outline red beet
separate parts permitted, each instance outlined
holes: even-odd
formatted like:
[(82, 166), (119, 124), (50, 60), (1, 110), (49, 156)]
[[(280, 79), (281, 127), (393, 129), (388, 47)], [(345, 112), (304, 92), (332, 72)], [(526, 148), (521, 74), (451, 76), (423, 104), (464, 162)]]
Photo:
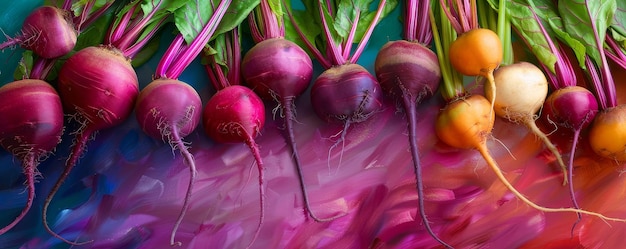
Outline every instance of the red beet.
[(39, 174), (36, 168), (40, 161), (52, 152), (61, 140), (64, 116), (60, 97), (50, 85), (42, 80), (28, 79), (10, 83), (0, 87), (0, 134), (0, 145), (22, 161), (28, 192), (28, 200), (20, 215), (11, 223), (0, 229), (0, 235), (5, 233), (19, 223), (29, 211), (33, 202), (35, 191), (35, 176)]
[(32, 51), (43, 58), (56, 58), (67, 54), (73, 49), (77, 41), (77, 32), (74, 28), (73, 23), (70, 18), (69, 13), (64, 10), (51, 6), (41, 6), (29, 14), (24, 21), (22, 27), (21, 34), (13, 38), (9, 38), (6, 42), (0, 44), (0, 50), (10, 46), (19, 45), (24, 48)]

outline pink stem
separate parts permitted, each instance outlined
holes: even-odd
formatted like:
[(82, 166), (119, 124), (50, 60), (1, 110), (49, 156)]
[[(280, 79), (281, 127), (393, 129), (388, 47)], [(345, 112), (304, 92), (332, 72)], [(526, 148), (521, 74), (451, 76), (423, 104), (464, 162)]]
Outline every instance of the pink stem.
[(617, 64), (623, 68), (626, 69), (626, 55), (624, 54), (624, 50), (620, 47), (612, 36), (608, 35), (607, 35), (605, 40), (609, 48), (605, 48), (606, 55)]
[(61, 9), (71, 12), (71, 8), (73, 0), (65, 0), (61, 8)]
[(278, 16), (273, 13), (269, 4), (268, 0), (261, 0), (260, 7), (262, 15), (261, 17), (263, 21), (263, 26), (265, 31), (264, 34), (264, 39), (269, 39), (273, 38), (284, 37), (285, 35), (284, 25), (281, 17)]
[(464, 32), (468, 31), (470, 26), (467, 19), (465, 17), (466, 12), (464, 9), (464, 7), (463, 0), (457, 0), (455, 1), (456, 5), (458, 14), (459, 12), (458, 19), (462, 27), (463, 31)]
[(351, 30), (345, 42), (345, 47), (343, 51), (343, 56), (344, 60), (348, 60), (350, 56), (350, 54), (354, 40), (354, 38), (358, 24), (360, 15), (360, 11), (357, 11), (354, 19), (354, 23), (352, 25)]
[(367, 42), (370, 38), (372, 34), (374, 29), (379, 21), (381, 15), (385, 5), (386, 5), (386, 0), (382, 0), (379, 5), (377, 12), (366, 32), (360, 42), (355, 52), (350, 60), (351, 63), (356, 63), (356, 62), (359, 58), (361, 54), (364, 50), (366, 46)]
[[(404, 23), (404, 39), (408, 41), (413, 41), (417, 39), (416, 31), (417, 23), (418, 12), (417, 7), (417, 0), (406, 0), (405, 3)], [(422, 1), (425, 2), (427, 1)]]
[[(123, 37), (119, 40), (114, 41), (114, 45), (121, 50), (126, 54), (126, 52), (131, 45), (138, 41), (135, 41), (137, 38), (145, 28), (148, 23), (156, 13), (163, 1), (159, 1), (154, 7), (153, 5), (153, 10), (146, 16), (141, 18), (141, 21), (127, 32), (124, 33)], [(154, 34), (156, 30), (160, 27), (160, 24), (163, 24), (166, 18), (165, 17), (160, 20), (158, 25), (149, 33)], [(144, 39), (144, 45), (150, 37)]]
[(451, 24), (451, 25), (455, 30), (457, 34), (462, 34), (464, 31), (463, 27), (461, 25), (456, 17), (451, 13), (450, 9), (452, 6), (446, 4), (446, 0), (439, 0), (440, 4), (441, 5), (444, 12), (444, 13), (448, 19)]
[[(129, 58), (134, 58), (145, 46), (159, 30), (160, 29), (156, 28), (154, 29), (153, 29), (141, 39), (134, 44), (123, 51), (124, 55)], [(165, 23), (167, 19), (163, 18), (164, 19), (160, 19), (156, 27), (160, 27)]]
[(229, 54), (231, 59), (228, 62), (229, 68), (229, 72), (227, 76), (228, 82), (232, 85), (237, 85), (241, 84), (241, 69), (240, 67), (242, 58), (241, 57), (241, 48), (239, 39), (239, 32), (237, 28), (231, 31), (231, 36), (229, 36), (230, 42), (226, 42), (230, 50)]
[(173, 40), (168, 48), (164, 53), (157, 66), (155, 74), (156, 79), (160, 78), (167, 77), (166, 72), (167, 70), (175, 59), (177, 55), (181, 52), (184, 43), (184, 39), (181, 34), (178, 34)]
[(129, 24), (134, 13), (136, 8), (138, 7), (138, 3), (134, 5), (119, 19), (119, 21), (116, 27), (115, 25), (110, 26), (110, 27), (105, 38), (103, 43), (106, 45), (113, 44), (123, 36), (126, 28)]
[(593, 85), (595, 90), (596, 96), (600, 105), (602, 109), (605, 109), (609, 107), (607, 101), (606, 93), (604, 89), (603, 85), (601, 82), (601, 78), (599, 75), (594, 63), (593, 63), (591, 58), (587, 55), (585, 59), (585, 65), (587, 68), (592, 84)]
[[(79, 16), (73, 18), (73, 22), (76, 29), (78, 31), (82, 30), (83, 26), (82, 26), (85, 21), (87, 18), (89, 13), (93, 7), (95, 3), (95, 1), (88, 1), (83, 8)], [(71, 10), (68, 10), (69, 13), (72, 13)]]
[(92, 14), (88, 14), (87, 18), (84, 19), (84, 20), (78, 29), (79, 32), (82, 31), (82, 28), (90, 26), (94, 22), (101, 16), (112, 6), (114, 2), (112, 0), (111, 2), (107, 2), (107, 3)]
[(299, 36), (304, 43), (307, 48), (313, 55), (322, 66), (324, 68), (328, 68), (332, 67), (333, 64), (327, 59), (327, 57), (321, 54), (320, 50), (315, 47), (306, 37), (295, 21), (293, 15), (289, 9), (290, 8), (285, 8), (286, 11), (290, 19), (290, 20)]
[(417, 29), (417, 41), (422, 44), (426, 45), (430, 45), (432, 41), (432, 30), (431, 26), (428, 11), (431, 9), (430, 0), (422, 0), (418, 3), (419, 6), (417, 11), (418, 15), (416, 19), (419, 19), (418, 25), (416, 29)]
[[(600, 55), (600, 65), (599, 65), (601, 72), (601, 79), (600, 84), (602, 84), (605, 92), (604, 92), (606, 100), (606, 107), (616, 107), (617, 103), (616, 91), (614, 82), (603, 48), (605, 37), (601, 37), (604, 39), (600, 39), (598, 32), (593, 32), (596, 47)], [(587, 16), (593, 17), (588, 8), (587, 10)]]
[(192, 42), (189, 46), (187, 50), (172, 63), (172, 67), (167, 70), (167, 75), (174, 78), (178, 78), (184, 70), (195, 58), (201, 51), (206, 43), (207, 43), (217, 28), (219, 23), (222, 19), (226, 12), (232, 1), (233, 0), (222, 0), (215, 10), (212, 16), (207, 23), (203, 28), (198, 35)]
[(249, 15), (248, 18), (248, 22), (250, 27), (249, 29), (251, 33), (251, 35), (255, 43), (258, 43), (264, 40), (265, 40), (265, 38), (262, 33), (261, 33), (258, 25), (257, 24), (255, 14), (253, 10)]
[[(319, 13), (320, 15), (325, 36), (326, 37), (327, 49), (329, 49), (331, 56), (331, 60), (333, 65), (342, 65), (346, 63), (346, 61), (342, 56), (341, 47), (337, 44), (335, 42), (330, 31), (330, 28), (325, 16), (323, 7), (320, 3), (319, 8)], [(333, 12), (328, 12), (331, 13)]]

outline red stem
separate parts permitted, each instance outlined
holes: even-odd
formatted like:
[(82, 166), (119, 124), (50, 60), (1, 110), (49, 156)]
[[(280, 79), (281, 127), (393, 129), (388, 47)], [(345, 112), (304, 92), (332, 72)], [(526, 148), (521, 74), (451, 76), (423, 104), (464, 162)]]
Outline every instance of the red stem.
[(230, 84), (221, 67), (221, 65), (216, 62), (214, 57), (212, 55), (211, 57), (212, 61), (211, 63), (206, 65), (205, 67), (207, 70), (207, 74), (208, 74), (212, 84), (217, 92), (229, 86)]

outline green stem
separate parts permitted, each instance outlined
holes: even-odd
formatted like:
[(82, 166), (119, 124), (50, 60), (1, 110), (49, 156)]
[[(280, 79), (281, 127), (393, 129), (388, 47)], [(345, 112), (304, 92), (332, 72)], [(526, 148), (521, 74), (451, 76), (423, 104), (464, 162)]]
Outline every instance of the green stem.
[(510, 21), (506, 13), (506, 8), (507, 0), (499, 0), (498, 8), (497, 25), (497, 33), (500, 38), (502, 44), (503, 52), (503, 57), (501, 65), (507, 65), (513, 63), (513, 56), (511, 34), (511, 26)]
[(484, 5), (489, 4), (485, 1), (478, 1), (477, 4), (478, 12), (477, 10), (479, 25), (483, 28), (487, 28), (491, 29), (495, 32), (496, 32), (495, 28), (495, 24), (494, 20), (495, 16), (493, 11), (491, 11), (491, 8)]
[[(443, 79), (441, 86), (441, 95), (447, 100), (451, 100), (466, 93), (463, 84), (463, 76), (455, 70), (453, 70), (448, 57), (448, 50), (452, 42), (456, 39), (457, 35), (451, 24), (449, 19), (444, 15), (440, 14), (440, 18), (441, 33), (435, 19), (432, 9), (429, 13), (431, 22), (432, 30), (436, 51), (438, 51), (438, 57)], [(439, 9), (439, 13), (443, 13), (443, 8), (440, 4)]]

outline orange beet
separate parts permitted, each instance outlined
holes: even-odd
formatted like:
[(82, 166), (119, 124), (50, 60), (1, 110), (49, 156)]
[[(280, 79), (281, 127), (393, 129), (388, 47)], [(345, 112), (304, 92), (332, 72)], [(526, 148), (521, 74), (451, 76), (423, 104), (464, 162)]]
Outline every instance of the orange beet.
[(619, 106), (607, 109), (597, 114), (590, 128), (589, 135), (589, 143), (594, 152), (601, 156), (614, 160), (621, 161), (626, 161), (626, 129), (624, 128), (626, 124), (626, 105), (619, 105)]

